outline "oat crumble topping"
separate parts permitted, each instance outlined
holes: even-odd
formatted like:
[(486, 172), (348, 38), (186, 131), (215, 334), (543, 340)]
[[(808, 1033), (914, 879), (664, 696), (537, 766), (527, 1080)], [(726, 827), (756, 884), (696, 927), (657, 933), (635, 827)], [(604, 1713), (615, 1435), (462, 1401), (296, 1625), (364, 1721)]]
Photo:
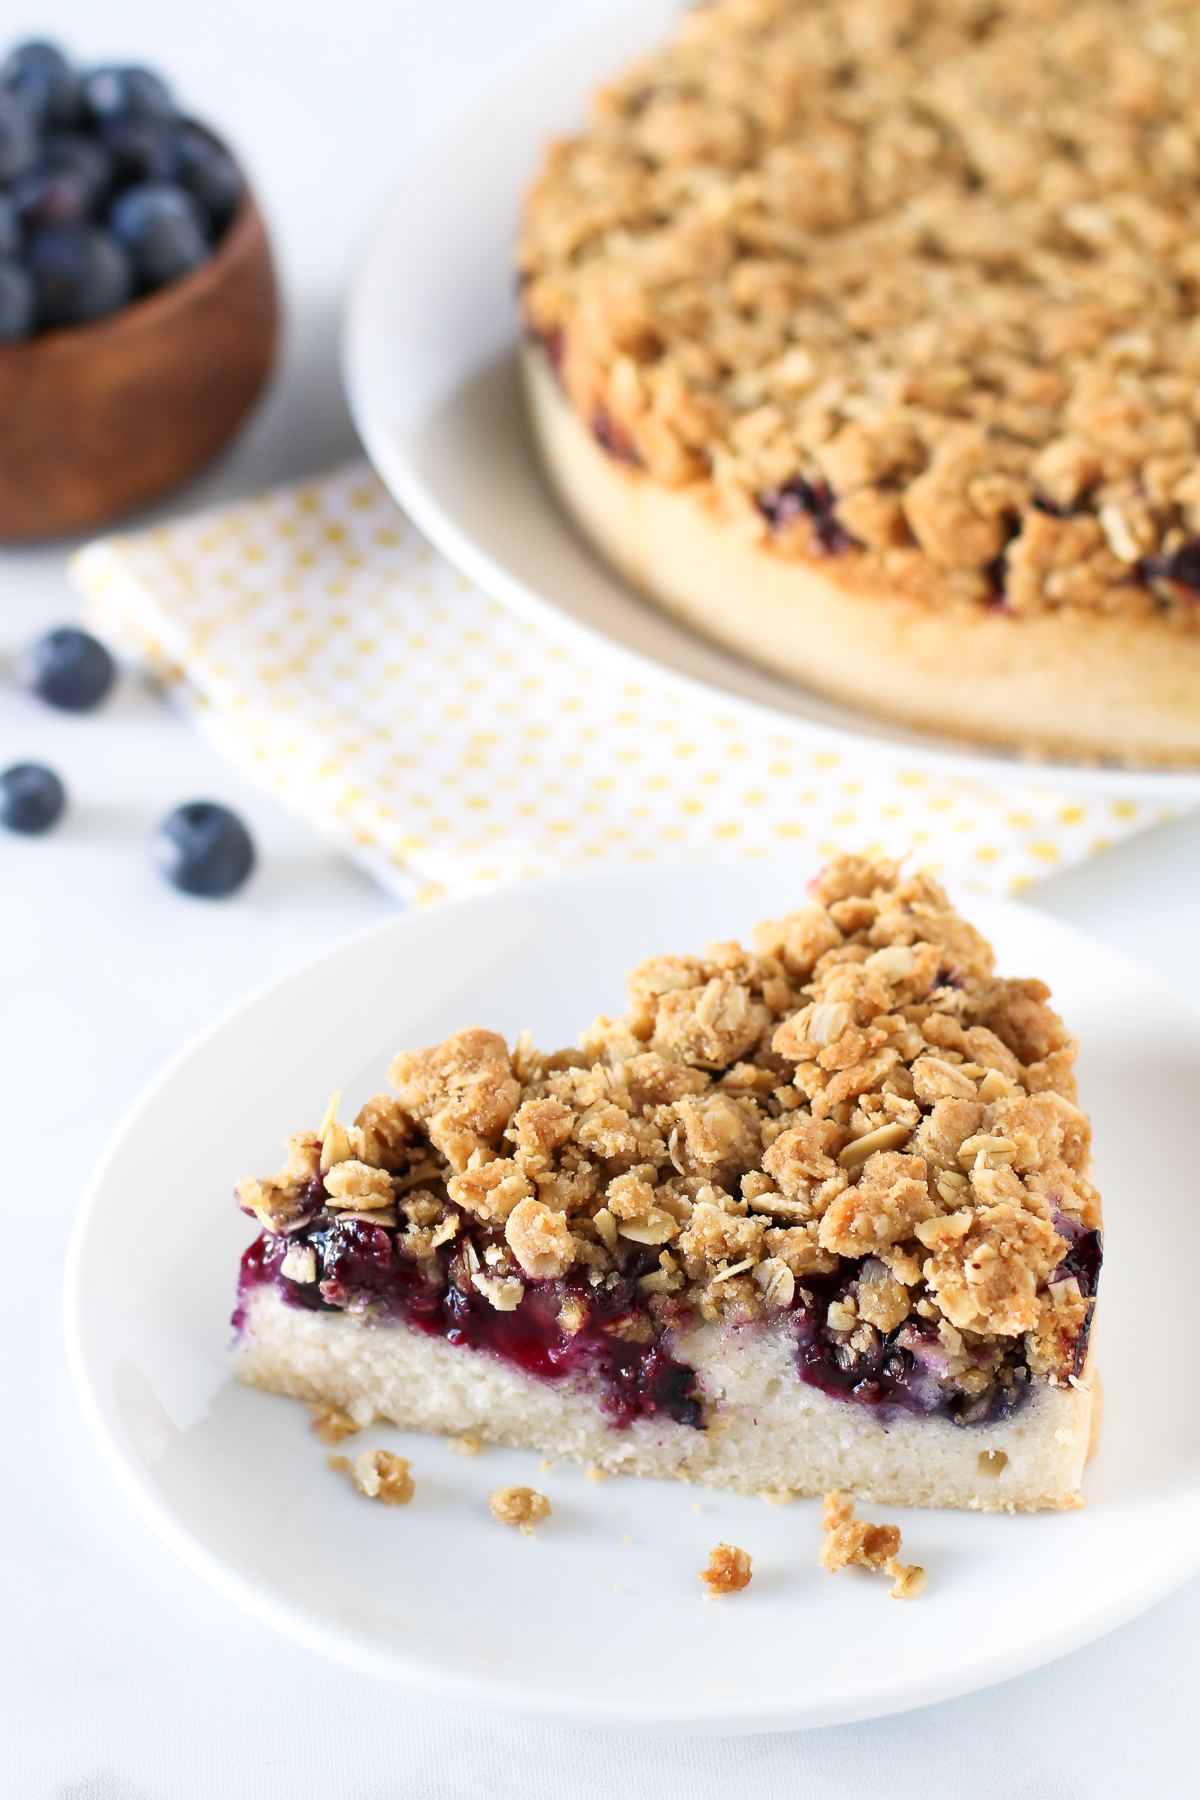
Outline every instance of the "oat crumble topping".
[(710, 1553), (708, 1568), (700, 1572), (700, 1579), (705, 1582), (710, 1595), (716, 1596), (738, 1591), (745, 1588), (751, 1580), (751, 1556), (743, 1550), (721, 1542)]
[(904, 593), (938, 606), (1000, 604), (1019, 617), (1064, 607), (1166, 619), (1191, 631), (1200, 616), (1200, 401), (1200, 4), (1186, 0), (716, 0), (685, 13), (673, 41), (600, 92), (584, 134), (552, 144), (528, 202), (518, 256), (524, 323), (546, 346), (569, 399), (607, 449), (670, 488), (691, 487), (785, 558), (821, 558), (828, 578), (862, 589)]
[[(845, 1399), (944, 1414), (966, 1425), (1011, 1411), (1038, 1380), (1065, 1385), (1084, 1371), (1100, 1254), (1100, 1200), (1090, 1180), (1089, 1122), (1076, 1104), (1074, 1041), (1036, 980), (995, 977), (991, 949), (927, 874), (903, 875), (897, 864), (841, 856), (812, 884), (807, 905), (756, 928), (753, 949), (718, 942), (699, 956), (653, 956), (629, 974), (627, 1010), (592, 1023), (577, 1049), (541, 1054), (524, 1035), (511, 1054), (501, 1036), (476, 1027), (395, 1059), (388, 1074), (397, 1093), (368, 1100), (354, 1125), (291, 1136), (277, 1176), (238, 1184), (238, 1202), (264, 1226), (263, 1253), (294, 1303), (387, 1319), (374, 1268), (403, 1286), (418, 1325), (438, 1306), (471, 1309), (504, 1335), (537, 1329), (556, 1343), (559, 1362), (578, 1343), (634, 1361), (657, 1356), (701, 1321), (738, 1325), (794, 1319), (799, 1373)], [(680, 1420), (718, 1430), (722, 1420), (685, 1395), (690, 1370), (673, 1365), (658, 1392)], [(314, 1279), (304, 1286), (285, 1273), (298, 1244), (313, 1249)], [(358, 1429), (330, 1408), (322, 1429)]]

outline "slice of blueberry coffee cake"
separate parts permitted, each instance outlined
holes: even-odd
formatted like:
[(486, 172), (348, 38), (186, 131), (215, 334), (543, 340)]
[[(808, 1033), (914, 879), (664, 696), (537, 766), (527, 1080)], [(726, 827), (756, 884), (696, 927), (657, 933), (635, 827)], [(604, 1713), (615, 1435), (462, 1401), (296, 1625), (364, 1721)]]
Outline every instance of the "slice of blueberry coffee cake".
[(476, 1027), (395, 1058), (387, 1075), (395, 1092), (368, 1099), (353, 1126), (338, 1125), (332, 1103), (320, 1128), (287, 1139), (287, 1162), (274, 1178), (239, 1183), (238, 1202), (263, 1228), (242, 1259), (236, 1371), (249, 1384), (417, 1430), (512, 1445), (623, 1472), (806, 1495), (837, 1488), (872, 1501), (999, 1510), (1077, 1507), (1097, 1409), (1088, 1347), (1101, 1254), (1099, 1198), (1089, 1179), (1089, 1121), (1076, 1105), (1073, 1041), (1037, 980), (996, 979), (991, 948), (926, 874), (903, 878), (894, 864), (841, 857), (819, 877), (802, 909), (756, 928), (754, 950), (719, 942), (700, 956), (655, 956), (630, 974), (628, 1010), (583, 1032), (580, 1048), (547, 1054)]

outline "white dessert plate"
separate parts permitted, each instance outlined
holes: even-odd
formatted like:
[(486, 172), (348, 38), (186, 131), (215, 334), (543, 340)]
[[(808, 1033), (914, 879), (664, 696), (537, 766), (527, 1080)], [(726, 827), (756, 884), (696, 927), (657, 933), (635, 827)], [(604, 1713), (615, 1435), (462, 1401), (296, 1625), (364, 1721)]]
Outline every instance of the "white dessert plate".
[[(1193, 1120), (1200, 1075), (1200, 1014), (1143, 969), (1034, 910), (973, 897), (967, 910), (995, 942), (1003, 971), (1042, 975), (1082, 1043), (1081, 1092), (1093, 1115), (1107, 1229), (1099, 1357), (1106, 1392), (1101, 1449), (1087, 1471), (1085, 1511), (1031, 1517), (862, 1509), (902, 1523), (905, 1556), (929, 1570), (925, 1594), (896, 1604), (883, 1577), (819, 1570), (819, 1501), (773, 1506), (756, 1497), (630, 1477), (590, 1483), (570, 1464), (540, 1474), (536, 1455), (493, 1448), (467, 1460), (436, 1439), (374, 1427), (347, 1447), (395, 1447), (412, 1461), (417, 1497), (401, 1511), (366, 1501), (329, 1469), (300, 1404), (237, 1386), (229, 1372), (237, 1261), (254, 1230), (231, 1200), (236, 1177), (274, 1169), (284, 1133), (316, 1123), (333, 1088), (343, 1088), (346, 1118), (379, 1087), (390, 1056), (476, 1022), (559, 1046), (600, 1010), (620, 1010), (623, 971), (642, 956), (738, 935), (797, 902), (806, 868), (773, 864), (756, 868), (666, 868), (530, 886), (390, 920), (275, 981), (223, 1016), (175, 1057), (123, 1121), (90, 1180), (72, 1240), (66, 1288), (66, 1330), (74, 1381), (89, 1425), (114, 1474), (143, 1517), (189, 1566), (246, 1611), (317, 1652), (436, 1697), (586, 1725), (734, 1732), (851, 1721), (947, 1698), (1046, 1663), (1133, 1617), (1200, 1569), (1200, 1419), (1194, 1403), (1193, 1246), (1199, 1215)], [(542, 1488), (554, 1510), (532, 1540), (490, 1519), (487, 1492), (510, 1482)], [(744, 1593), (710, 1601), (696, 1575), (719, 1540), (752, 1554), (754, 1578)]]
[(1126, 769), (1021, 759), (889, 725), (772, 676), (709, 642), (637, 595), (584, 545), (561, 514), (539, 471), (524, 417), (517, 376), (513, 260), (521, 200), (547, 140), (581, 125), (590, 93), (621, 66), (668, 36), (679, 7), (670, 0), (646, 1), (540, 60), (427, 144), (404, 173), (363, 257), (351, 292), (345, 328), (344, 371), (351, 408), (368, 453), (389, 489), (435, 545), (478, 584), (527, 619), (625, 671), (777, 728), (781, 718), (805, 740), (969, 778), (1185, 801), (1200, 797), (1200, 772)]

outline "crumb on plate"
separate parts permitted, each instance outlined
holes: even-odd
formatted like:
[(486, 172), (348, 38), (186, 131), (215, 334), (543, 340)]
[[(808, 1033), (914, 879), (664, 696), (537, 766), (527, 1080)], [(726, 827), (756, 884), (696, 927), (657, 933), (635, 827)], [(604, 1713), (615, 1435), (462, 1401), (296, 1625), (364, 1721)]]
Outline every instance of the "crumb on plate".
[(363, 1427), (351, 1417), (331, 1404), (323, 1403), (310, 1403), (309, 1410), (312, 1415), (311, 1431), (321, 1443), (334, 1448), (347, 1436), (357, 1434)]
[(488, 1503), (494, 1518), (499, 1522), (517, 1526), (528, 1535), (532, 1534), (533, 1523), (551, 1515), (551, 1505), (546, 1496), (531, 1488), (523, 1486), (510, 1486), (493, 1490), (488, 1497)]
[(926, 1585), (925, 1569), (915, 1565), (904, 1565), (897, 1560), (902, 1538), (896, 1525), (874, 1525), (854, 1519), (854, 1504), (836, 1489), (825, 1497), (822, 1519), (823, 1539), (819, 1555), (821, 1566), (832, 1572), (853, 1565), (887, 1572), (894, 1579), (890, 1597), (901, 1599), (915, 1597)]
[(708, 1568), (700, 1572), (700, 1579), (706, 1583), (710, 1594), (719, 1595), (734, 1592), (746, 1587), (751, 1579), (751, 1556), (743, 1550), (725, 1543), (720, 1543), (711, 1551)]
[(403, 1505), (410, 1502), (415, 1492), (415, 1485), (406, 1459), (385, 1450), (369, 1450), (364, 1452), (352, 1463), (351, 1472), (355, 1487), (366, 1497), (383, 1501), (387, 1505)]

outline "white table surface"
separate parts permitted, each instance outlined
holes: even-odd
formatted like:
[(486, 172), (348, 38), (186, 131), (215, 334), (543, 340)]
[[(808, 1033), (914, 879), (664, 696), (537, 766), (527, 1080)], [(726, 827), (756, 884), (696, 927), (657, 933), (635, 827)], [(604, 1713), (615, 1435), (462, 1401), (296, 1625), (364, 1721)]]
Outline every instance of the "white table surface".
[[(4, 1145), (5, 1387), (0, 1547), (0, 1792), (17, 1800), (141, 1800), (474, 1799), (621, 1800), (634, 1796), (886, 1796), (888, 1800), (1068, 1800), (1068, 1796), (1194, 1795), (1200, 1665), (1200, 1581), (1094, 1647), (992, 1691), (891, 1720), (803, 1735), (734, 1739), (606, 1737), (543, 1728), (420, 1702), (326, 1664), (237, 1613), (176, 1562), (131, 1512), (85, 1436), (68, 1382), (59, 1323), (61, 1265), (74, 1207), (97, 1147), (166, 1055), (248, 986), (389, 910), (392, 902), (226, 766), (152, 695), (126, 679), (106, 710), (89, 720), (55, 715), (12, 689), (8, 659), (21, 642), (74, 614), (60, 547), (0, 554), (0, 764), (39, 758), (63, 774), (73, 803), (65, 825), (48, 839), (0, 841), (0, 1131)], [(335, 373), (337, 303), (357, 246), (410, 143), (539, 44), (617, 7), (609, 0), (212, 0), (194, 9), (154, 0), (46, 0), (38, 7), (0, 5), (0, 41), (33, 31), (57, 35), (80, 56), (142, 59), (168, 73), (189, 103), (240, 146), (273, 230), (292, 320), (276, 387), (239, 444), (206, 477), (163, 509), (173, 513), (330, 464), (355, 445)], [(1142, 957), (1200, 999), (1200, 820), (1163, 827), (1030, 895), (1032, 902)], [(148, 864), (147, 838), (155, 822), (182, 798), (220, 797), (244, 814), (260, 843), (261, 869), (243, 895), (225, 905), (192, 901), (165, 887)], [(669, 1646), (630, 1645), (648, 1669)]]

